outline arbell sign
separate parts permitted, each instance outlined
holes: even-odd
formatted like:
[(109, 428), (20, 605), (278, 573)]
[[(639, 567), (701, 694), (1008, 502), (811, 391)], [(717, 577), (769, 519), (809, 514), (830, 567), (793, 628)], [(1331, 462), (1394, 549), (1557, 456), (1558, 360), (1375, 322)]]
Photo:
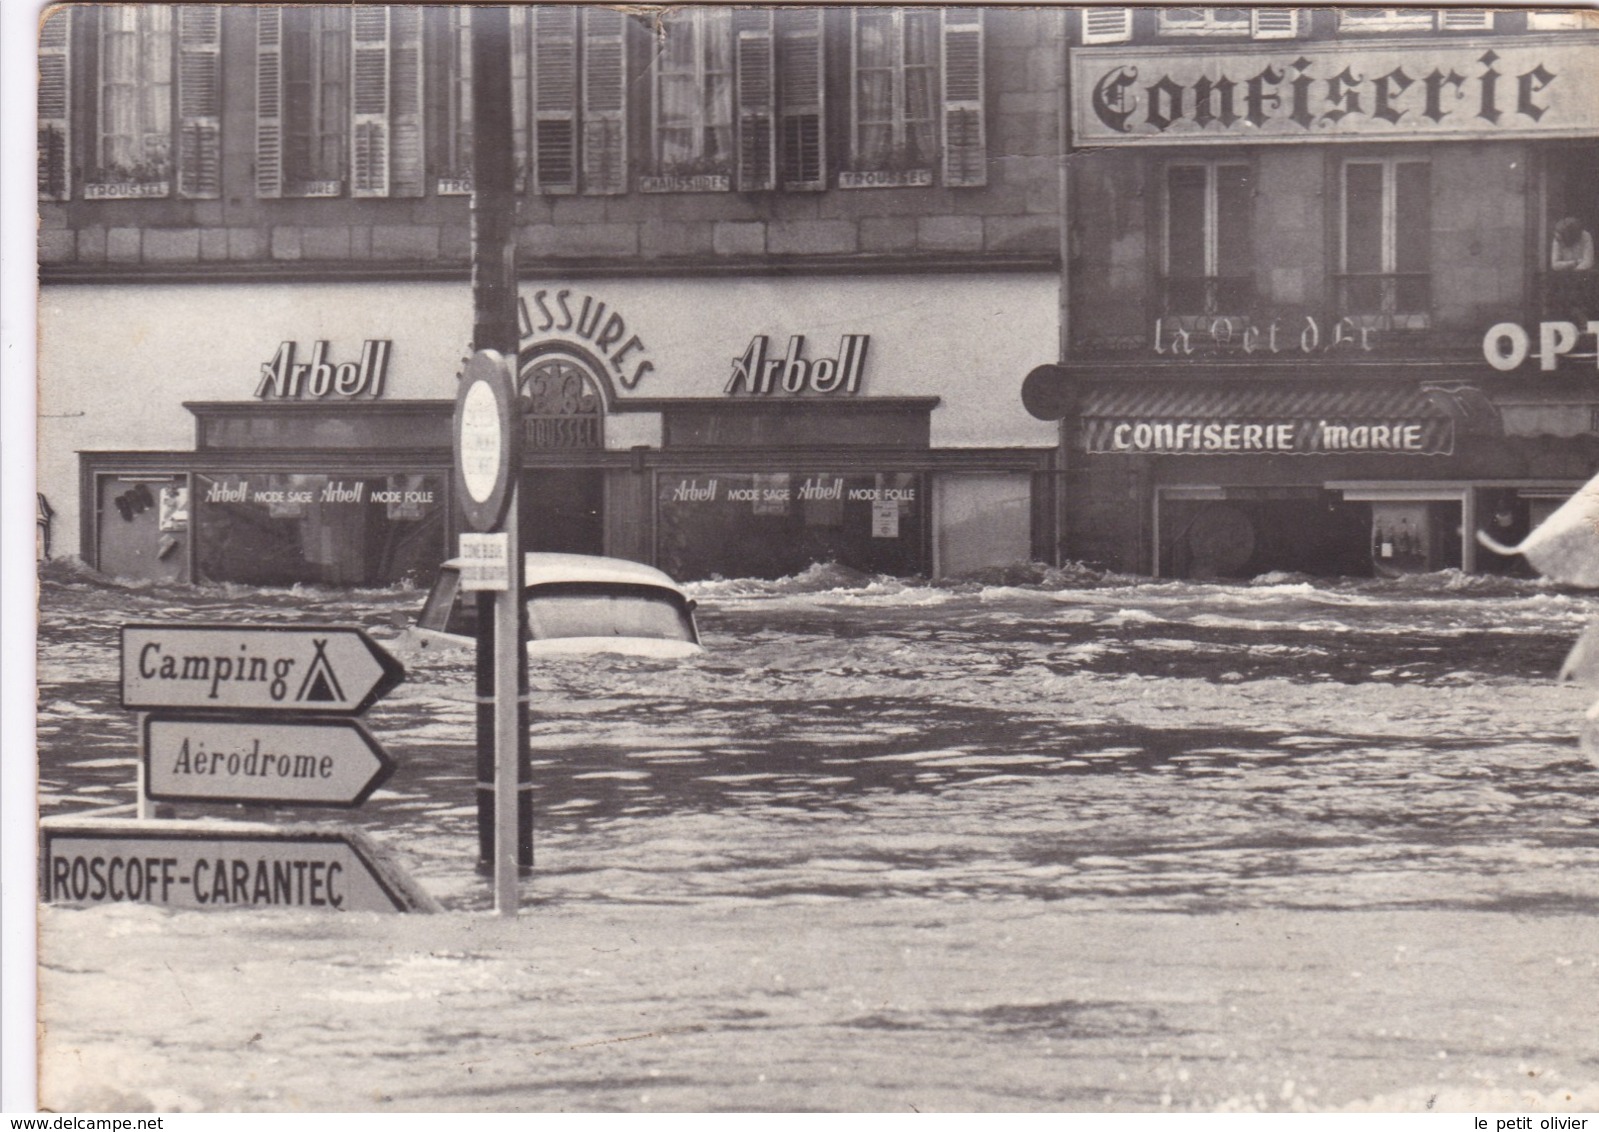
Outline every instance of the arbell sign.
[(1195, 54), (1187, 49), (1141, 47), (1085, 50), (1074, 53), (1072, 84), (1083, 95), (1073, 101), (1074, 139), (1079, 146), (1307, 141), (1576, 136), (1590, 134), (1599, 118), (1599, 74), (1591, 65), (1594, 37), (1568, 32), (1561, 38), (1510, 43), (1477, 39), (1393, 41), (1369, 45), (1254, 45)]

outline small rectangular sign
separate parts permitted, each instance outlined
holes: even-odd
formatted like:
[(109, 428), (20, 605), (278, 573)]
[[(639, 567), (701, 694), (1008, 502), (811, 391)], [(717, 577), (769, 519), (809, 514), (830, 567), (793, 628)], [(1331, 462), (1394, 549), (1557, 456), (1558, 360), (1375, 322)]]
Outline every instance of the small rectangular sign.
[(872, 505), (872, 529), (874, 538), (898, 538), (900, 523), (900, 504), (896, 499), (886, 501), (874, 501)]
[(510, 566), (510, 546), (508, 532), (479, 533), (462, 532), (459, 537), (460, 587), (462, 591), (505, 592), (509, 589)]
[(130, 821), (111, 819), (52, 819), (42, 822), (42, 899), (48, 903), (78, 904), (141, 903), (181, 909), (224, 910), (277, 907), (342, 912), (436, 911), (439, 905), (404, 871), (387, 859), (361, 830), (339, 825), (269, 826), (265, 824), (187, 821)]

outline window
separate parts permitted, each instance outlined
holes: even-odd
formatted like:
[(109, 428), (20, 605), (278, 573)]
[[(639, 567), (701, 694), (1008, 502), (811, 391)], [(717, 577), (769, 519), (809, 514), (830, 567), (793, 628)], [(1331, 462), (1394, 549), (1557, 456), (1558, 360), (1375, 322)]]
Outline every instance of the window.
[(1251, 28), (1250, 11), (1244, 8), (1166, 8), (1159, 11), (1158, 28), (1161, 33), (1202, 34), (1247, 34)]
[(983, 100), (985, 80), (982, 13), (980, 9), (857, 9), (852, 11), (851, 132), (852, 169), (840, 175), (840, 188), (884, 187), (933, 184), (934, 170), (941, 166), (943, 183), (949, 186), (985, 185), (987, 169)]
[[(115, 5), (100, 10), (98, 122), (91, 165), (90, 196), (168, 195), (171, 174), (172, 84), (172, 7), (165, 5)], [(94, 191), (135, 188), (143, 191)]]
[(1210, 162), (1175, 164), (1166, 169), (1164, 228), (1164, 311), (1174, 315), (1235, 316), (1246, 314), (1253, 301), (1252, 172), (1248, 164)]
[(423, 193), (421, 16), (419, 8), (363, 6), (347, 9), (323, 6), (258, 8), (256, 173), (258, 197), (316, 197), (341, 195), (346, 189), (356, 197), (419, 196)]
[(52, 9), (45, 16), (40, 31), (38, 51), (39, 78), (37, 116), (37, 188), (41, 199), (63, 201), (71, 197), (71, 55), (70, 51), (73, 9), (64, 6)]
[(643, 190), (730, 189), (735, 161), (734, 138), (734, 50), (732, 9), (687, 8), (668, 10), (661, 18), (661, 48), (655, 62), (652, 143), (653, 176), (643, 178)]
[(571, 6), (540, 6), (527, 9), (512, 8), (512, 68), (514, 133), (519, 180), (526, 191), (543, 194), (577, 193), (617, 194), (627, 189), (625, 16), (618, 10)]
[(1343, 166), (1342, 235), (1339, 313), (1383, 329), (1424, 329), (1428, 325), (1430, 306), (1430, 168), (1427, 162), (1394, 158), (1349, 159)]
[(1431, 30), (1434, 26), (1434, 13), (1427, 9), (1342, 8), (1337, 10), (1339, 30), (1347, 32), (1379, 32), (1417, 30)]
[(472, 9), (468, 7), (453, 7), (445, 11), (448, 21), (448, 72), (445, 95), (446, 99), (442, 163), (436, 190), (439, 195), (465, 195), (471, 192), (473, 168), (472, 135)]
[(1527, 26), (1530, 31), (1553, 30), (1566, 30), (1599, 27), (1599, 21), (1580, 10), (1535, 10), (1527, 12)]

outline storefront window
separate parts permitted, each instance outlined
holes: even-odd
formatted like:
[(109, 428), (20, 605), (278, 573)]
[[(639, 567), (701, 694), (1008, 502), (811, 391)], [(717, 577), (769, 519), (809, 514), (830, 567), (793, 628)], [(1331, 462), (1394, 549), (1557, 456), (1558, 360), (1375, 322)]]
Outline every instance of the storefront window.
[(366, 586), (428, 582), (445, 556), (443, 513), (445, 490), (442, 476), (417, 474), (379, 475), (238, 473), (222, 475), (196, 475), (193, 508), (199, 579), (258, 585), (316, 584)]
[(657, 553), (660, 566), (678, 579), (701, 579), (714, 576), (775, 578), (795, 574), (816, 563), (835, 563), (872, 574), (907, 576), (925, 574), (925, 486), (919, 473), (768, 472), (714, 472), (661, 474), (657, 481)]

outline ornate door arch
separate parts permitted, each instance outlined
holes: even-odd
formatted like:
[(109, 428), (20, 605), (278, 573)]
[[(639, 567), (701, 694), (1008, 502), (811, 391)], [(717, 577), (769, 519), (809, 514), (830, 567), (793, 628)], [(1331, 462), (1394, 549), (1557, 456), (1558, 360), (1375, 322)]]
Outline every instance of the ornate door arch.
[(534, 359), (523, 368), (518, 382), (526, 448), (547, 450), (600, 450), (604, 446), (603, 428), (605, 401), (599, 385), (586, 365), (574, 358), (558, 354), (549, 354)]

